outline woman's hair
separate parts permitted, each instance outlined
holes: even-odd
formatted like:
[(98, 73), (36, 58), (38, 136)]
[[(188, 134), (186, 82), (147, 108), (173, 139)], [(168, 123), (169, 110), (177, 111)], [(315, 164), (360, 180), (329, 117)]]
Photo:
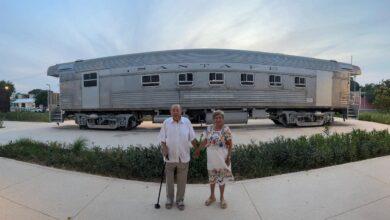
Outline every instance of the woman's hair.
[(224, 112), (220, 110), (217, 110), (213, 112), (212, 117), (214, 120), (216, 117), (217, 116), (221, 116), (224, 120)]

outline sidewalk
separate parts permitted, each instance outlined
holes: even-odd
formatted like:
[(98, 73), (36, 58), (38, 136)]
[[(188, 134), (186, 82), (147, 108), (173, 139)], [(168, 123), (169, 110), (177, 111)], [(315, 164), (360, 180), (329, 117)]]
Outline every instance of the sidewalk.
[(161, 210), (154, 209), (159, 184), (116, 179), (50, 168), (3, 158), (0, 158), (0, 219), (66, 219), (70, 217), (74, 219), (185, 219), (264, 219), (333, 219), (390, 219), (390, 156), (314, 170), (244, 181), (239, 181), (227, 186), (226, 196), (229, 206), (226, 210), (221, 210), (217, 203), (207, 208), (203, 204), (209, 193), (208, 185), (202, 184), (188, 184), (186, 194), (186, 211), (180, 211), (176, 208), (169, 210), (164, 209), (165, 195), (165, 184), (162, 191)]

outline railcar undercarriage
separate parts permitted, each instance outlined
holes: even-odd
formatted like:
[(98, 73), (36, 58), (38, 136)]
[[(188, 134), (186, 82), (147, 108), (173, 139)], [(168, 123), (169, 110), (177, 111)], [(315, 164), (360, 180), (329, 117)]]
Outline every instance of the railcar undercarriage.
[(316, 126), (321, 126), (325, 125), (330, 124), (334, 121), (334, 116), (335, 112), (331, 111), (303, 111), (283, 110), (279, 110), (281, 111), (271, 112), (269, 117), (274, 123), (278, 125), (282, 125), (286, 127), (299, 126), (297, 127)]
[[(296, 127), (321, 126), (331, 124), (334, 120), (335, 111), (327, 109), (317, 110), (304, 110), (302, 109), (298, 110), (290, 109), (286, 110), (282, 109), (256, 109), (224, 109), (225, 115), (225, 123), (230, 124), (246, 124), (249, 119), (255, 119), (268, 118), (273, 121), (276, 125), (280, 125), (286, 127)], [(75, 113), (65, 112), (65, 115), (73, 115), (76, 123), (82, 129), (88, 128), (95, 129), (113, 129), (130, 130), (135, 128), (142, 123), (145, 115), (150, 115), (153, 123), (162, 123), (166, 118), (170, 117), (168, 110), (156, 110), (143, 112), (139, 111), (131, 112), (73, 112)], [(193, 110), (183, 109), (183, 115), (188, 118), (189, 118), (192, 123), (197, 123), (208, 124), (212, 123), (212, 113), (213, 109), (197, 109)]]

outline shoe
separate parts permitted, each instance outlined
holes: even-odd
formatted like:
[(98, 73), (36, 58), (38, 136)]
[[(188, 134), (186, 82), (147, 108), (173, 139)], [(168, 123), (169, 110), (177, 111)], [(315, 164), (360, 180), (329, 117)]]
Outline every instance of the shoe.
[(173, 205), (173, 204), (172, 200), (167, 199), (167, 202), (165, 204), (166, 209), (171, 209)]
[(223, 199), (221, 202), (221, 207), (222, 209), (226, 209), (227, 207), (227, 202)]
[(176, 202), (178, 209), (182, 211), (185, 209), (185, 206), (183, 201), (178, 201), (180, 202)]
[(217, 200), (214, 198), (215, 199), (209, 198), (205, 201), (205, 205), (207, 206), (211, 206), (210, 205)]

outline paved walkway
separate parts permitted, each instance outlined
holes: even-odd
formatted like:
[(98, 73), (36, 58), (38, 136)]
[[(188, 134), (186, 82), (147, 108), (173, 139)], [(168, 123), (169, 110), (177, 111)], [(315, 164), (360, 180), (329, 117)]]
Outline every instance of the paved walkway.
[[(228, 209), (222, 211), (216, 203), (210, 207), (206, 207), (202, 204), (208, 195), (208, 185), (202, 184), (189, 184), (186, 193), (186, 211), (180, 211), (176, 208), (167, 211), (163, 206), (160, 210), (154, 209), (159, 184), (116, 179), (50, 168), (8, 159), (0, 158), (0, 219), (69, 219), (144, 219), (197, 219), (266, 219), (332, 219), (381, 219), (386, 220), (390, 219), (390, 156), (379, 158), (303, 172), (294, 173), (264, 178), (236, 182), (227, 186), (226, 197), (229, 203)], [(165, 192), (164, 187), (162, 193), (164, 199)]]

